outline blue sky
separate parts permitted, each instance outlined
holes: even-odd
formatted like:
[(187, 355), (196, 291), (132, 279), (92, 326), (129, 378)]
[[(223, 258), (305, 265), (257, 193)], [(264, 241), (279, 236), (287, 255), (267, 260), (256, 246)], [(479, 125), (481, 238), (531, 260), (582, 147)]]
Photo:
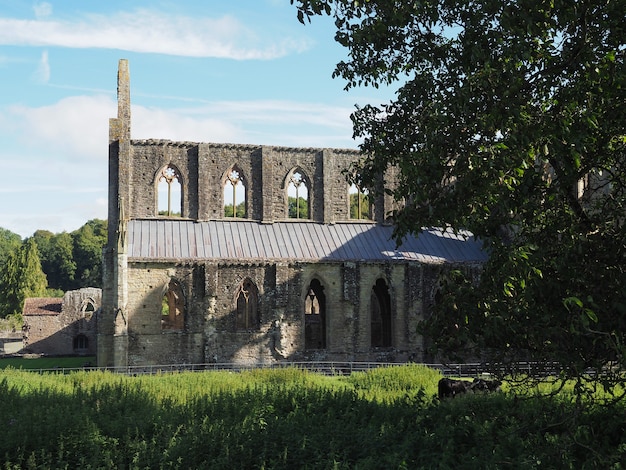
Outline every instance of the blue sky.
[(330, 18), (318, 18), (304, 27), (297, 20), (295, 7), (286, 0), (228, 0), (100, 1), (66, 0), (39, 2), (0, 0), (0, 162), (2, 166), (0, 226), (27, 238), (38, 228), (56, 233), (75, 230), (92, 218), (106, 218), (108, 119), (116, 116), (116, 80), (118, 59), (128, 58), (131, 78), (132, 138), (295, 146), (356, 148), (349, 116), (356, 104), (387, 102), (386, 91), (364, 88), (344, 92), (345, 82), (331, 77), (335, 64), (346, 57), (346, 51), (333, 41), (334, 27)]

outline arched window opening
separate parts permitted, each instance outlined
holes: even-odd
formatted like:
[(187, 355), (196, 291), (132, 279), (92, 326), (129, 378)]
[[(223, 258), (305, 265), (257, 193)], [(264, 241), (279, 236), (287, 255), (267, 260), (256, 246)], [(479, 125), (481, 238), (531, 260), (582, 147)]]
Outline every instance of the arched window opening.
[(93, 299), (89, 299), (84, 302), (84, 303), (81, 309), (83, 316), (84, 319), (89, 320), (92, 318), (96, 310), (96, 308)]
[(288, 201), (288, 218), (305, 219), (309, 219), (309, 188), (306, 179), (302, 173), (296, 170), (292, 173), (288, 179), (287, 191)]
[(88, 339), (85, 335), (81, 334), (80, 334), (73, 338), (73, 350), (78, 353), (87, 351), (88, 349)]
[(383, 279), (378, 279), (372, 289), (370, 306), (371, 312), (371, 347), (388, 347), (392, 346), (391, 310), (389, 289), (386, 283)]
[(236, 301), (236, 330), (243, 330), (256, 329), (259, 327), (258, 308), (258, 290), (255, 284), (249, 279), (245, 279), (242, 283), (237, 294)]
[(356, 220), (364, 219), (371, 220), (372, 216), (372, 213), (368, 189), (360, 189), (356, 184), (352, 184), (349, 189), (350, 219), (358, 219)]
[(163, 216), (172, 217), (180, 217), (182, 214), (182, 206), (181, 202), (182, 196), (182, 188), (181, 183), (182, 179), (177, 169), (173, 165), (168, 165), (162, 169), (158, 177), (158, 214)]
[(313, 279), (310, 283), (304, 306), (305, 312), (305, 349), (322, 349), (326, 348), (326, 323), (325, 300), (324, 289), (319, 280)]
[(184, 304), (184, 298), (182, 289), (179, 283), (173, 279), (171, 279), (163, 295), (161, 307), (161, 323), (162, 329), (176, 330), (180, 330), (184, 328), (184, 315), (185, 311)]
[(247, 216), (246, 209), (246, 192), (245, 181), (241, 171), (235, 167), (226, 174), (224, 186), (224, 216), (227, 217), (244, 218)]

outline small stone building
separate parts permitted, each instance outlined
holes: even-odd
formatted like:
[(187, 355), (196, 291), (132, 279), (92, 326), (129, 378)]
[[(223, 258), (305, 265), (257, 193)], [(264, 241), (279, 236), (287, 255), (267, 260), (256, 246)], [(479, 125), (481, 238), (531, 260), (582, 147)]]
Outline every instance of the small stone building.
[[(393, 229), (384, 218), (394, 205), (387, 195), (372, 201), (367, 190), (348, 185), (345, 173), (359, 156), (357, 150), (283, 147), (131, 139), (130, 79), (127, 60), (120, 60), (118, 74), (118, 117), (110, 120), (108, 242), (104, 251), (102, 315), (98, 323), (98, 366), (139, 366), (160, 364), (226, 362), (243, 364), (309, 360), (332, 361), (424, 361), (424, 339), (416, 333), (417, 322), (430, 313), (440, 271), (452, 266), (473, 270), (486, 259), (479, 244), (471, 238), (439, 230), (427, 230), (418, 237), (408, 237), (399, 248), (391, 238)], [(381, 185), (394, 185), (394, 172), (381, 175)]]
[(96, 355), (97, 321), (101, 303), (101, 289), (95, 288), (84, 288), (79, 290), (65, 292), (64, 298), (29, 298), (25, 299), (23, 311), (23, 346), (20, 352), (27, 353), (53, 355)]

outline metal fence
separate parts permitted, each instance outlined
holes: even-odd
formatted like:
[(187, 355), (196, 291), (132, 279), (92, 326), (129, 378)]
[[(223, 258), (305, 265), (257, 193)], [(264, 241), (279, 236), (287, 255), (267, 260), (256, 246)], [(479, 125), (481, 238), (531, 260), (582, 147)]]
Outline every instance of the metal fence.
[[(223, 371), (229, 371), (234, 373), (248, 370), (261, 369), (297, 368), (326, 375), (349, 375), (354, 372), (361, 372), (383, 367), (393, 367), (417, 363), (398, 363), (331, 361), (313, 361), (305, 362), (286, 361), (277, 363), (250, 363), (246, 364), (228, 363), (172, 364), (113, 367), (93, 367), (40, 369), (29, 369), (33, 372), (46, 373), (68, 373), (78, 371), (100, 371), (105, 370), (131, 376), (186, 372)], [(514, 364), (465, 363), (461, 364), (422, 363), (418, 364), (438, 370), (445, 376), (462, 377), (475, 377), (489, 375), (509, 375), (515, 373), (520, 373), (535, 377), (542, 377), (558, 375), (560, 369), (556, 363), (518, 362)]]

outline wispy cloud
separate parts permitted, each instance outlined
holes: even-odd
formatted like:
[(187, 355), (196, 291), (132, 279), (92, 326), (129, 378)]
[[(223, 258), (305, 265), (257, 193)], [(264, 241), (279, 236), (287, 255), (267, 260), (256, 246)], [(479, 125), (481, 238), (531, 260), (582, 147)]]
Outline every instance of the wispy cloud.
[(34, 75), (36, 81), (41, 84), (48, 84), (50, 77), (50, 67), (48, 57), (48, 51), (43, 51), (36, 71)]
[(31, 20), (8, 18), (0, 18), (0, 45), (55, 46), (73, 48), (103, 48), (145, 53), (154, 53), (193, 57), (207, 57), (240, 59), (271, 59), (302, 51), (311, 46), (305, 38), (276, 37), (271, 29), (255, 30), (245, 25), (232, 16), (224, 16), (219, 18), (174, 16), (151, 10), (143, 9), (117, 13), (109, 16), (92, 14), (83, 16), (74, 20), (51, 20), (48, 16), (52, 11), (40, 3), (36, 10), (37, 19)]
[(76, 96), (65, 98), (51, 105), (32, 108), (22, 105), (13, 105), (4, 112), (5, 120), (0, 119), (22, 142), (25, 147), (35, 146), (53, 151), (64, 156), (68, 160), (82, 160), (98, 158), (106, 154), (106, 147), (108, 140), (108, 119), (116, 114), (116, 104), (110, 96), (99, 96)]
[[(252, 101), (203, 103), (199, 106), (167, 109), (134, 105), (132, 109), (132, 138), (137, 139), (159, 138), (177, 141), (250, 143), (271, 145), (320, 146), (355, 146), (351, 141), (350, 108), (315, 103), (264, 100)], [(34, 107), (14, 105), (4, 110), (0, 109), (0, 123), (6, 132), (19, 137), (24, 147), (50, 151), (63, 156), (63, 160), (69, 162), (103, 161), (107, 154), (108, 128), (109, 118), (116, 116), (117, 110), (115, 99), (112, 95), (71, 96), (48, 106)]]

